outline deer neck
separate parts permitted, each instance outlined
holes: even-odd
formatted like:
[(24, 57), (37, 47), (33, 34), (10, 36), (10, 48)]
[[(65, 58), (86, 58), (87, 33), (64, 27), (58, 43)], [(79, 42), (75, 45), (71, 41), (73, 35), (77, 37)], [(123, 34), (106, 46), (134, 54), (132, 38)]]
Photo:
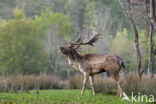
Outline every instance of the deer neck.
[(81, 62), (82, 58), (82, 57), (78, 52), (74, 51), (73, 52), (67, 55), (68, 60), (69, 64), (74, 66), (76, 69)]

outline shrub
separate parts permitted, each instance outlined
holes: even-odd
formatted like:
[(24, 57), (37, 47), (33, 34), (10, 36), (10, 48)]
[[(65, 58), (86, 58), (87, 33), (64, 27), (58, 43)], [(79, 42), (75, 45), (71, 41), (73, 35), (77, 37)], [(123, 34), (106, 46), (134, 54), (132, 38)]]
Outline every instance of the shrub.
[[(155, 75), (151, 80), (150, 77), (147, 75), (143, 75), (141, 81), (138, 77), (137, 74), (132, 72), (132, 73), (127, 74), (125, 78), (124, 76), (122, 79), (122, 86), (123, 90), (125, 93), (130, 95), (132, 91), (135, 94), (139, 94), (137, 93), (149, 95), (153, 94), (151, 95), (156, 95), (156, 79)], [(115, 91), (117, 87), (116, 83), (115, 82), (112, 78), (105, 77), (95, 76), (94, 84), (95, 88), (95, 91), (98, 93), (115, 93)], [(82, 88), (83, 76), (78, 74), (74, 76), (69, 78), (69, 87), (72, 89), (80, 89)], [(90, 88), (89, 82), (88, 84), (87, 82), (86, 88)]]
[[(36, 89), (36, 90), (45, 89), (69, 89), (67, 88), (74, 89), (81, 89), (82, 87), (83, 79), (83, 75), (79, 74), (72, 76), (67, 80), (62, 80), (56, 76), (54, 75), (48, 75), (43, 73), (39, 75), (21, 75), (23, 74), (14, 75), (0, 76), (0, 91), (12, 91), (10, 92), (26, 91)], [(139, 93), (143, 95), (156, 95), (156, 76), (155, 76), (151, 79), (149, 76), (145, 75), (143, 75), (141, 80), (138, 78), (136, 73), (128, 73), (125, 78), (124, 76), (122, 79), (122, 85), (123, 91), (127, 94), (131, 94), (132, 91), (134, 94), (138, 94)], [(110, 78), (107, 77), (95, 76), (94, 84), (95, 88), (95, 91), (98, 93), (107, 93), (111, 94), (115, 92), (116, 88), (116, 84), (114, 80)], [(88, 80), (86, 87), (86, 89), (90, 89), (90, 85)]]
[[(113, 93), (114, 88), (116, 88), (115, 82), (113, 81), (114, 80), (107, 77), (103, 77), (95, 76), (94, 81), (95, 91), (98, 93), (102, 93), (100, 92), (105, 93)], [(83, 80), (83, 76), (79, 74), (77, 74), (74, 76), (69, 78), (69, 85), (71, 89), (81, 89), (82, 87)], [(86, 85), (86, 89), (89, 88), (90, 88), (89, 79)]]
[(68, 81), (63, 81), (59, 79), (59, 78), (54, 75), (41, 74), (39, 75), (27, 75), (17, 74), (19, 75), (15, 75), (1, 76), (0, 79), (0, 91), (6, 91), (17, 92), (18, 90), (23, 91), (25, 91), (35, 89), (39, 90), (40, 89), (58, 89), (69, 88), (68, 86), (68, 84), (69, 86)]
[(134, 94), (139, 94), (137, 93), (149, 95), (153, 94), (151, 95), (156, 95), (156, 79), (155, 75), (152, 79), (147, 75), (143, 75), (142, 78), (143, 79), (139, 79), (136, 73), (131, 73), (127, 75), (123, 82), (123, 91), (127, 93), (127, 94), (131, 94), (132, 91)]
[(114, 93), (114, 89), (116, 89), (116, 85), (115, 81), (111, 78), (107, 77), (97, 77), (99, 76), (95, 77), (95, 82), (94, 80), (95, 85), (94, 83), (95, 89), (95, 91), (98, 93), (107, 93), (111, 94)]
[[(83, 80), (83, 76), (79, 74), (77, 74), (69, 78), (69, 88), (72, 89), (81, 89), (82, 87)], [(87, 85), (88, 85), (88, 84), (87, 83)]]

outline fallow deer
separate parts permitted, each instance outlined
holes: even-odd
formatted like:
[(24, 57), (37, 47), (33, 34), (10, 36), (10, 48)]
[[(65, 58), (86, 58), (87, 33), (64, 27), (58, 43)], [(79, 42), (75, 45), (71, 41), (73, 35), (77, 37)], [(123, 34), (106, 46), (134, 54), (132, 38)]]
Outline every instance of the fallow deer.
[(84, 77), (82, 91), (81, 90), (81, 95), (85, 94), (84, 93), (85, 88), (88, 78), (90, 79), (90, 83), (92, 90), (93, 95), (95, 95), (94, 84), (94, 75), (97, 74), (104, 72), (108, 72), (111, 78), (112, 77), (117, 83), (117, 96), (120, 96), (121, 98), (122, 94), (121, 81), (119, 75), (120, 69), (123, 68), (125, 69), (125, 67), (122, 59), (118, 56), (103, 54), (104, 55), (96, 54), (90, 54), (82, 55), (77, 52), (77, 48), (78, 50), (81, 45), (89, 45), (93, 46), (93, 42), (94, 43), (99, 39), (99, 35), (101, 35), (94, 32), (94, 34), (92, 38), (89, 41), (85, 42), (82, 41), (82, 36), (79, 36), (78, 40), (74, 43), (69, 43), (59, 48), (59, 52), (64, 54), (67, 58), (69, 62), (69, 64), (73, 66), (75, 68), (79, 70), (83, 73)]

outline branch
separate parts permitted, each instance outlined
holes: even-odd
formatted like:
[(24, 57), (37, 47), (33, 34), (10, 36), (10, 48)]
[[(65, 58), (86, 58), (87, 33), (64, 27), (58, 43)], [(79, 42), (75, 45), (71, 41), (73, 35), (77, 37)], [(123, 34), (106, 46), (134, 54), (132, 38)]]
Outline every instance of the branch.
[(127, 13), (126, 12), (126, 11), (123, 4), (121, 0), (119, 0), (119, 2), (122, 8), (124, 15), (129, 18)]
[(150, 12), (151, 10), (150, 15), (151, 19), (155, 21), (156, 20), (155, 17), (155, 0), (149, 0), (150, 8)]
[(156, 46), (153, 50), (153, 53), (156, 57)]
[[(144, 5), (147, 16), (153, 26), (156, 27), (156, 21), (155, 8), (155, 1), (153, 0), (149, 0), (149, 9), (151, 10), (148, 10), (148, 5), (147, 0), (144, 0)], [(149, 11), (150, 11), (150, 12), (149, 13)]]
[(144, 0), (144, 6), (145, 12), (149, 21), (150, 21), (149, 11), (148, 8), (147, 2), (148, 1)]

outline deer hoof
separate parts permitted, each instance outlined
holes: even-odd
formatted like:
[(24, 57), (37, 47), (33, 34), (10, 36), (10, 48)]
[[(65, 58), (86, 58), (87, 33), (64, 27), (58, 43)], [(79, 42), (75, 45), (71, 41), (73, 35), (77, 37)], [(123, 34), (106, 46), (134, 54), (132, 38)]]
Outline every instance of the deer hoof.
[(119, 97), (120, 97), (121, 99), (122, 95), (121, 93)]
[(122, 94), (116, 94), (118, 95), (116, 96), (121, 98), (122, 96)]

